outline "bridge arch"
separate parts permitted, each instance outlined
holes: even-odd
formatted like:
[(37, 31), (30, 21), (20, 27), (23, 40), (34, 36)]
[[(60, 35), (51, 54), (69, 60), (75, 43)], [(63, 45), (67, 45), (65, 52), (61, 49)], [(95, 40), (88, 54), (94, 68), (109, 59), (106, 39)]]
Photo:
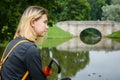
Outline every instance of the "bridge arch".
[(94, 28), (100, 31), (102, 35), (102, 37), (106, 36), (112, 33), (113, 32), (120, 30), (120, 23), (118, 23), (111, 21), (107, 22), (109, 21), (62, 21), (64, 22), (59, 22), (56, 24), (59, 28), (63, 29), (63, 30), (68, 32), (74, 36), (79, 37), (80, 33), (85, 29), (90, 28)]
[(87, 44), (91, 44), (90, 45), (98, 43), (101, 39), (102, 35), (101, 37), (101, 32), (98, 30), (94, 28), (86, 28), (88, 29), (84, 29), (80, 34), (80, 37), (79, 37), (81, 41)]

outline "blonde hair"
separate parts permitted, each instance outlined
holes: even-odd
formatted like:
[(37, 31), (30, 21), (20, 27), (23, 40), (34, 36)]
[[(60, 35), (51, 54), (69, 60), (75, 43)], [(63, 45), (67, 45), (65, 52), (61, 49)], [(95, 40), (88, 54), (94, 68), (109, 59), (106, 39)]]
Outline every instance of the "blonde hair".
[(31, 41), (35, 41), (37, 38), (37, 36), (35, 32), (31, 26), (31, 24), (30, 24), (32, 19), (37, 20), (43, 15), (48, 13), (47, 12), (43, 7), (37, 6), (29, 6), (24, 12), (22, 16), (18, 26), (16, 32), (14, 36), (14, 39), (20, 36), (22, 36)]

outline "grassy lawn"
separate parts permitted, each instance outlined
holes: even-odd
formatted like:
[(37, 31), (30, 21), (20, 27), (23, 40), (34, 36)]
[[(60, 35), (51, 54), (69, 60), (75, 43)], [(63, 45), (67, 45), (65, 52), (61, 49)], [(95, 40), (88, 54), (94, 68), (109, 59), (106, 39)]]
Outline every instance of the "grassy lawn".
[(51, 27), (49, 27), (48, 31), (47, 35), (48, 33), (48, 38), (69, 38), (74, 37), (72, 35), (67, 32), (66, 32), (59, 28), (55, 26)]
[(114, 32), (111, 34), (107, 36), (110, 38), (120, 38), (120, 31), (116, 31), (118, 32)]
[(46, 39), (41, 46), (45, 48), (45, 47), (49, 47), (49, 48), (58, 46), (59, 45), (64, 42), (69, 40), (69, 38), (64, 38), (66, 39), (62, 38), (64, 39), (60, 38), (58, 39), (56, 38), (52, 39)]
[(55, 26), (51, 27), (48, 29), (48, 31), (47, 36), (48, 34), (47, 39), (46, 38), (42, 45), (42, 47), (55, 47), (60, 44), (68, 40), (73, 37), (72, 35), (67, 32), (66, 32), (59, 28)]
[(107, 36), (107, 37), (112, 39), (118, 42), (120, 42), (120, 31), (116, 31), (118, 32), (113, 32), (113, 33)]

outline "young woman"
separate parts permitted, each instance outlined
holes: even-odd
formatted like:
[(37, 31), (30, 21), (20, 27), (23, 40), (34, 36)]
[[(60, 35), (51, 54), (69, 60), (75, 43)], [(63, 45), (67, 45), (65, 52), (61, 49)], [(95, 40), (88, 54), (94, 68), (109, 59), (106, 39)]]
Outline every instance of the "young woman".
[(10, 50), (18, 41), (23, 40), (28, 40), (28, 42), (24, 42), (15, 47), (8, 58), (2, 66), (1, 74), (2, 76), (2, 80), (21, 80), (24, 75), (26, 72), (27, 70), (29, 73), (27, 80), (29, 77), (29, 80), (47, 80), (47, 76), (49, 76), (49, 74), (46, 75), (43, 70), (42, 67), (41, 59), (40, 57), (40, 53), (36, 46), (36, 41), (37, 41), (39, 37), (43, 37), (47, 31), (48, 30), (47, 21), (48, 21), (47, 17), (47, 13), (45, 9), (41, 7), (37, 6), (29, 6), (24, 12), (19, 23), (18, 27), (14, 36), (14, 39), (11, 41), (6, 50), (5, 55), (7, 55), (7, 54)]

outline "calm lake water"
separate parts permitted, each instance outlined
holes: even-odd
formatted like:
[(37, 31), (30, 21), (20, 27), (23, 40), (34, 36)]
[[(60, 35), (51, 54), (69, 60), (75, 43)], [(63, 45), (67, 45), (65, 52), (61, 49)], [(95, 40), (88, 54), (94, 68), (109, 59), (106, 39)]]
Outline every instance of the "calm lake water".
[[(120, 43), (113, 41), (110, 39), (104, 38), (103, 37), (99, 43), (92, 45), (88, 45), (84, 43), (78, 38), (74, 38), (62, 43), (55, 47), (51, 47), (41, 48), (41, 55), (43, 63), (43, 67), (49, 64), (51, 58), (55, 58), (57, 59), (61, 66), (61, 73), (59, 74), (57, 74), (57, 68), (55, 64), (52, 65), (53, 69), (53, 74), (50, 78), (50, 80), (59, 80), (60, 78), (69, 77), (73, 80), (120, 80)], [(2, 49), (1, 47), (0, 50)]]
[[(60, 62), (62, 70), (61, 74), (60, 74), (57, 76), (54, 75), (50, 78), (53, 80), (58, 80), (58, 78), (69, 77), (73, 80), (120, 80), (120, 43), (110, 40), (112, 39), (102, 38), (100, 42), (94, 45), (88, 45), (84, 43), (78, 38), (74, 38), (61, 44), (54, 48), (44, 48), (41, 50), (45, 51), (49, 50), (48, 51), (46, 54), (55, 58)], [(45, 57), (45, 53), (41, 53), (44, 55)]]
[(82, 70), (77, 72), (75, 76), (72, 77), (72, 80), (120, 80), (120, 60), (119, 62), (120, 58), (120, 50), (116, 51), (109, 51), (111, 52), (105, 51), (90, 51), (90, 56), (89, 54), (90, 59), (90, 63), (83, 69)]

